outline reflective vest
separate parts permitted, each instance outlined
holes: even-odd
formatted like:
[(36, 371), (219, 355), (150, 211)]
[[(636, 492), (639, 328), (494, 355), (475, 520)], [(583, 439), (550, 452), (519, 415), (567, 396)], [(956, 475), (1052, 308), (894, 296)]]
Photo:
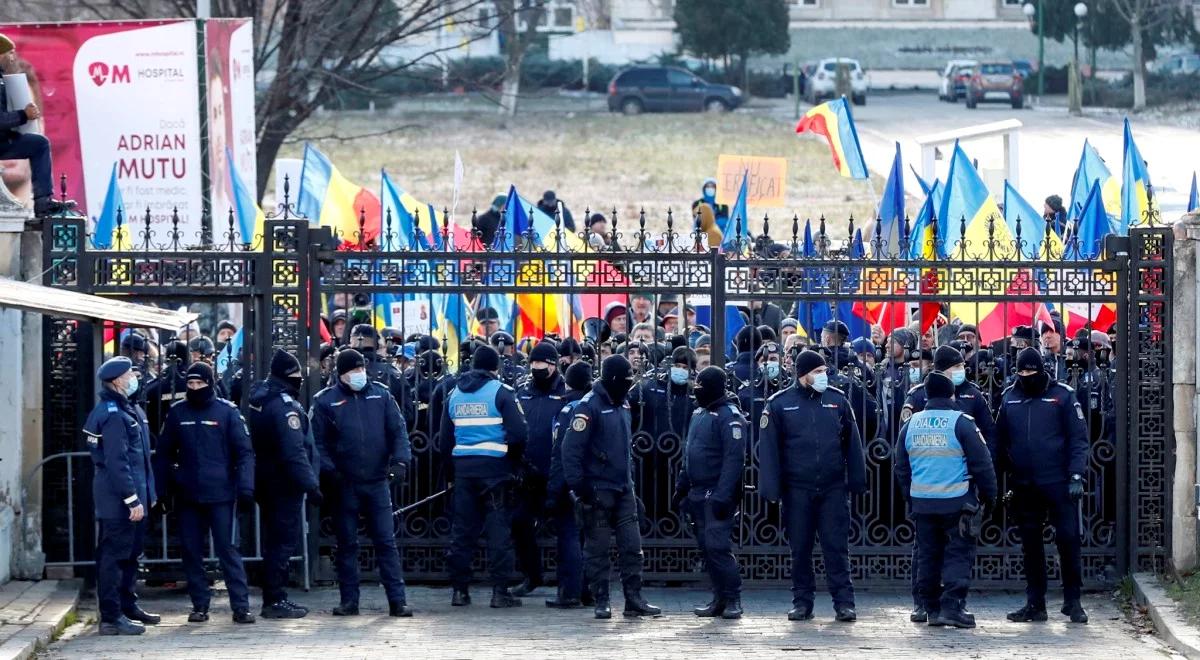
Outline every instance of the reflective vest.
[(508, 451), (502, 416), (496, 405), (496, 396), (502, 384), (496, 380), (491, 380), (479, 389), (468, 393), (455, 388), (450, 395), (448, 402), (449, 416), (455, 427), (455, 445), (452, 453), (454, 457), (478, 456), (500, 458), (505, 457)]
[(924, 410), (914, 414), (909, 421), (905, 445), (911, 465), (912, 479), (910, 490), (910, 497), (928, 499), (951, 499), (967, 494), (969, 487), (969, 475), (963, 449), (956, 436), (955, 427), (962, 412), (946, 410)]

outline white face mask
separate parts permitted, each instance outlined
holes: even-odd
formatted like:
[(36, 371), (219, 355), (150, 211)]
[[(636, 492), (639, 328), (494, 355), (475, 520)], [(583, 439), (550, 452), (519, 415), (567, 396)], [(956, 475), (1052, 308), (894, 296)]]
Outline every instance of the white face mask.
[(689, 371), (685, 368), (679, 367), (670, 367), (670, 378), (672, 382), (677, 385), (682, 385), (687, 383), (689, 375)]
[(966, 380), (966, 376), (965, 369), (955, 369), (948, 373), (952, 382), (956, 387), (962, 385)]
[(828, 387), (828, 373), (821, 373), (813, 375), (813, 380), (811, 386), (814, 391), (821, 393), (825, 391)]
[(765, 363), (765, 373), (767, 377), (773, 379), (778, 378), (780, 371), (780, 362), (769, 361)]
[(139, 382), (136, 375), (130, 378), (127, 382), (124, 388), (124, 395), (127, 397), (131, 396), (137, 391), (139, 386)]
[(349, 374), (349, 379), (348, 386), (354, 391), (360, 391), (365, 388), (368, 382), (368, 377), (364, 370), (364, 372), (356, 372)]

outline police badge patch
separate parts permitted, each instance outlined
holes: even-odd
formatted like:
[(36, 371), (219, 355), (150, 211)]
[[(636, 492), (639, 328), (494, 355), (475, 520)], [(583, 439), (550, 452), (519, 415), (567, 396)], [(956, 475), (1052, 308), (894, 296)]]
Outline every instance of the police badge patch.
[(1081, 407), (1079, 403), (1075, 403), (1075, 408), (1077, 416), (1080, 420), (1084, 420), (1085, 418), (1084, 414)]
[(734, 440), (741, 440), (743, 435), (740, 425), (736, 424), (731, 424), (731, 435)]
[(576, 416), (572, 422), (572, 429), (576, 432), (582, 432), (586, 430), (587, 426), (587, 418), (583, 416)]
[(287, 422), (289, 427), (293, 430), (301, 430), (301, 422), (298, 415), (287, 415)]
[(900, 419), (902, 423), (907, 422), (911, 418), (912, 414), (912, 410), (906, 406), (901, 412)]
[(765, 414), (760, 418), (760, 428), (766, 429), (768, 425), (769, 421), (769, 416)]

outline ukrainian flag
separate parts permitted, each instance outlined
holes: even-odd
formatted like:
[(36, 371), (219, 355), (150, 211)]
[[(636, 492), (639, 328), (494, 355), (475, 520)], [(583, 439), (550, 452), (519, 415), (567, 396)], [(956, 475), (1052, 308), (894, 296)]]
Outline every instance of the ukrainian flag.
[(735, 203), (729, 214), (725, 219), (724, 224), (720, 229), (723, 237), (721, 248), (724, 251), (740, 252), (742, 248), (750, 245), (749, 217), (747, 210), (748, 184), (748, 169), (744, 174)]
[(796, 133), (810, 132), (826, 137), (832, 152), (834, 164), (841, 176), (856, 179), (867, 179), (869, 175), (862, 152), (849, 104), (844, 96), (811, 108), (800, 120), (796, 128)]
[[(1040, 213), (1005, 179), (1004, 206), (1004, 219), (1012, 235), (1016, 237), (1019, 222), (1021, 240), (1020, 253), (1026, 260), (1046, 259), (1047, 224)], [(1063, 255), (1062, 241), (1052, 229), (1049, 233), (1049, 253), (1056, 258)]]
[(234, 199), (234, 211), (239, 242), (247, 246), (257, 246), (260, 251), (266, 238), (263, 236), (265, 220), (265, 214), (257, 203), (250, 187), (245, 183), (238, 170), (231, 150), (227, 146), (226, 153), (230, 181)]
[[(125, 208), (121, 191), (118, 183), (117, 164), (114, 162), (103, 206), (100, 215), (95, 219), (92, 241), (93, 246), (97, 249), (105, 250), (114, 249), (118, 250), (130, 248), (129, 237), (129, 216)], [(118, 223), (118, 215), (122, 221)]]
[(1124, 155), (1120, 210), (1121, 214), (1117, 234), (1127, 236), (1129, 228), (1147, 221), (1150, 207), (1150, 177), (1144, 160), (1133, 139), (1129, 120), (1126, 118), (1124, 124)]
[(1070, 206), (1067, 210), (1068, 219), (1076, 219), (1080, 217), (1093, 183), (1099, 182), (1103, 197), (1103, 205), (1109, 214), (1114, 227), (1119, 220), (1121, 204), (1121, 182), (1112, 175), (1105, 162), (1091, 144), (1085, 140), (1079, 164), (1073, 178)]
[[(359, 244), (375, 243), (379, 239), (381, 205), (378, 197), (370, 191), (346, 179), (322, 152), (306, 142), (301, 174), (301, 183), (297, 203), (297, 212), (312, 223), (333, 229), (336, 237), (344, 247), (353, 247)], [(365, 223), (360, 230), (359, 219), (361, 215), (365, 216)]]

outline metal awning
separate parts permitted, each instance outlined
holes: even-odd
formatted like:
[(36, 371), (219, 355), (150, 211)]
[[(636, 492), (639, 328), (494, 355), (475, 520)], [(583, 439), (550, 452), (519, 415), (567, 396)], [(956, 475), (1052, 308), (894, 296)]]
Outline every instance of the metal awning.
[(11, 308), (58, 317), (90, 321), (108, 320), (130, 326), (176, 330), (195, 321), (199, 314), (165, 309), (49, 287), (0, 277), (0, 308)]

